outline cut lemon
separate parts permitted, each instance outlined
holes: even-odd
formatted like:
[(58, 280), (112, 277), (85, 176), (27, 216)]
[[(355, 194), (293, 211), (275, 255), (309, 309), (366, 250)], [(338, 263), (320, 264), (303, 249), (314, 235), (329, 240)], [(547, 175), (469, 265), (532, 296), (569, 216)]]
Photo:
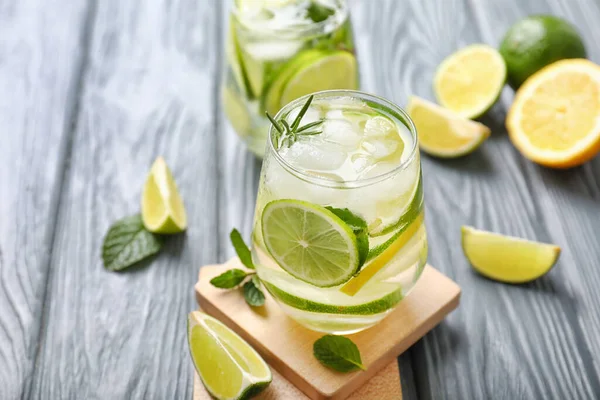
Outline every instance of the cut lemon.
[(559, 61), (543, 68), (530, 77), (519, 89), (507, 116), (506, 124), (511, 141), (524, 156), (539, 164), (555, 168), (567, 168), (580, 165), (594, 157), (600, 150), (600, 66), (583, 59), (572, 59)]
[(298, 279), (318, 287), (329, 287), (338, 285), (349, 280), (359, 268), (359, 251), (356, 236), (350, 227), (341, 219), (332, 212), (321, 206), (302, 201), (285, 199), (270, 202), (265, 207), (261, 217), (263, 240), (268, 251), (279, 266), (291, 275)]
[(465, 255), (475, 270), (486, 277), (502, 282), (515, 283), (529, 282), (542, 276), (550, 270), (556, 262), (560, 254), (560, 248), (554, 245), (541, 243), (479, 230), (466, 226), (462, 226), (462, 245)]
[(412, 222), (401, 229), (383, 244), (375, 248), (370, 250), (368, 258), (372, 260), (363, 267), (359, 274), (350, 280), (340, 288), (340, 291), (352, 297), (381, 270), (403, 247), (419, 230), (422, 225), (424, 218), (424, 213), (420, 212)]
[(417, 129), (420, 148), (425, 152), (438, 157), (449, 158), (458, 157), (470, 153), (480, 146), (490, 135), (490, 129), (483, 124), (460, 117), (450, 111), (413, 95), (409, 100), (408, 111)]
[(166, 234), (178, 233), (184, 231), (187, 226), (187, 218), (183, 202), (179, 194), (174, 180), (170, 170), (162, 157), (158, 157), (152, 166), (143, 190), (142, 203), (142, 217), (144, 225), (149, 231), (157, 233)]
[(189, 313), (188, 319), (188, 341), (190, 353), (197, 371), (204, 385), (211, 395), (220, 400), (247, 399), (263, 390), (272, 380), (272, 374), (267, 364), (253, 348), (234, 332), (217, 320), (199, 311)]
[(461, 117), (471, 119), (479, 117), (491, 108), (498, 99), (506, 80), (507, 70), (504, 60), (497, 50), (487, 45), (476, 44), (467, 47), (451, 55), (444, 60), (437, 69), (434, 81), (434, 89), (438, 102)]

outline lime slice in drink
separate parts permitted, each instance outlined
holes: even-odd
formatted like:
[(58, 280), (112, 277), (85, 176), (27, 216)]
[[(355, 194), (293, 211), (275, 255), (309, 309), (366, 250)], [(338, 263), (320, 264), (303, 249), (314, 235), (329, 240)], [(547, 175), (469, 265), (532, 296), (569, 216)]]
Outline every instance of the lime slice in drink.
[(479, 230), (466, 226), (462, 226), (462, 245), (465, 255), (475, 270), (488, 278), (503, 282), (514, 283), (522, 283), (532, 281), (546, 274), (555, 264), (560, 254), (560, 248), (554, 245), (541, 243)]
[(261, 107), (274, 117), (283, 105), (281, 101), (281, 94), (288, 80), (301, 68), (312, 60), (322, 57), (326, 52), (315, 49), (310, 49), (301, 52), (281, 66), (275, 76), (267, 83), (261, 99)]
[(436, 157), (447, 158), (453, 158), (468, 154), (474, 151), (490, 136), (491, 130), (483, 124), (460, 117), (449, 110), (412, 95), (409, 102), (408, 111), (417, 129), (419, 137), (419, 147), (425, 152)]
[(267, 204), (264, 209), (261, 217), (263, 240), (268, 251), (281, 268), (296, 278), (315, 286), (322, 287), (329, 287), (338, 285), (348, 281), (359, 268), (359, 252), (356, 237), (351, 228), (332, 212), (321, 206), (302, 201), (285, 199), (273, 201)]
[(236, 31), (236, 21), (232, 16), (229, 21), (229, 30), (225, 48), (226, 58), (232, 75), (240, 91), (243, 91), (243, 95), (252, 97), (253, 93), (250, 87), (247, 75), (242, 62), (241, 51), (238, 41)]
[(199, 311), (189, 313), (188, 319), (188, 342), (190, 353), (197, 371), (205, 387), (214, 398), (222, 400), (229, 399), (247, 399), (263, 390), (272, 381), (272, 374), (267, 364), (253, 348), (235, 333), (219, 321)]
[(143, 190), (142, 201), (142, 217), (144, 225), (149, 231), (157, 233), (166, 234), (178, 233), (184, 231), (187, 226), (187, 218), (183, 202), (179, 194), (174, 180), (170, 170), (162, 157), (158, 157), (154, 163), (148, 176)]
[(353, 315), (374, 315), (385, 311), (395, 306), (402, 298), (402, 289), (395, 283), (378, 282), (365, 288), (360, 297), (351, 297), (341, 292), (336, 288), (317, 288), (311, 285), (294, 279), (287, 274), (273, 269), (267, 269), (261, 272), (261, 280), (270, 293), (282, 302), (294, 308), (305, 311), (321, 313)]
[(437, 70), (434, 81), (434, 88), (436, 96), (440, 104), (449, 109), (461, 117), (471, 119), (479, 117), (487, 111), (495, 104), (499, 97), (506, 80), (507, 70), (504, 60), (497, 50), (487, 45), (475, 44), (464, 48), (446, 58), (440, 65)]
[(423, 211), (417, 215), (415, 219), (395, 233), (392, 237), (382, 244), (370, 250), (367, 259), (367, 264), (361, 270), (359, 274), (344, 284), (340, 289), (341, 292), (353, 297), (360, 290), (390, 261), (419, 230), (423, 221)]
[(283, 89), (280, 102), (282, 106), (298, 98), (311, 93), (324, 90), (345, 89), (358, 89), (357, 61), (353, 54), (345, 51), (332, 51), (330, 52), (324, 52), (321, 57), (316, 58), (308, 62), (304, 65), (292, 76)]

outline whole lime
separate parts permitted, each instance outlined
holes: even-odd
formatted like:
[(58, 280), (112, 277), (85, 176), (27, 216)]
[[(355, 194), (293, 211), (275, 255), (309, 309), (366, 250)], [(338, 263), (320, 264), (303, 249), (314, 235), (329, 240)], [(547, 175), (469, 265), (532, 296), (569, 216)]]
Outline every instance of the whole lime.
[(582, 39), (572, 24), (558, 17), (547, 15), (538, 15), (525, 18), (512, 25), (502, 40), (499, 50), (507, 65), (507, 79), (510, 86), (516, 89), (530, 76), (545, 66), (561, 59), (574, 58), (586, 58), (586, 51)]

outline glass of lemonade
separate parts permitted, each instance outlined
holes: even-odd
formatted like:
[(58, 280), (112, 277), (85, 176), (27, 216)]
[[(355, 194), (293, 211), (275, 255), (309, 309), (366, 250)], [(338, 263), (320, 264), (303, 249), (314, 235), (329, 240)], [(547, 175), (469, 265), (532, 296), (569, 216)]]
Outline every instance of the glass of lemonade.
[[(286, 106), (274, 118), (278, 126), (272, 125), (269, 131), (257, 200), (252, 238), (252, 255), (259, 277), (267, 289), (290, 317), (312, 330), (338, 334), (354, 333), (372, 326), (389, 314), (407, 294), (421, 275), (427, 256), (427, 242), (424, 222), (423, 191), (420, 161), (415, 126), (404, 111), (387, 100), (357, 91), (334, 90), (320, 92), (297, 99)], [(296, 126), (294, 134), (283, 128)], [(300, 113), (300, 124), (293, 124)], [(310, 106), (302, 113), (308, 101)]]
[(234, 0), (230, 18), (226, 49), (226, 68), (222, 89), (222, 100), (225, 113), (233, 128), (255, 154), (262, 157), (264, 152), (268, 125), (265, 112), (275, 115), (282, 106), (297, 98), (312, 92), (331, 89), (358, 89), (358, 72), (351, 26), (346, 0)]

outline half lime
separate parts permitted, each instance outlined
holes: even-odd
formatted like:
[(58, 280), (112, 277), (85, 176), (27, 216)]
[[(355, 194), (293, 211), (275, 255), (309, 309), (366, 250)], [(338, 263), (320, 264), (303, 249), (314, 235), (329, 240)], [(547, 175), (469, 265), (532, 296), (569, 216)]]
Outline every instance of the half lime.
[(263, 240), (268, 251), (279, 266), (291, 275), (298, 279), (318, 287), (332, 287), (343, 283), (349, 280), (359, 268), (359, 253), (356, 236), (350, 227), (340, 218), (324, 207), (303, 201), (283, 199), (270, 202), (265, 207), (261, 217)]

